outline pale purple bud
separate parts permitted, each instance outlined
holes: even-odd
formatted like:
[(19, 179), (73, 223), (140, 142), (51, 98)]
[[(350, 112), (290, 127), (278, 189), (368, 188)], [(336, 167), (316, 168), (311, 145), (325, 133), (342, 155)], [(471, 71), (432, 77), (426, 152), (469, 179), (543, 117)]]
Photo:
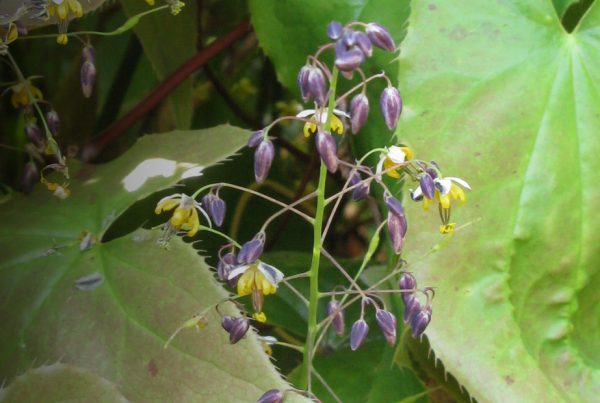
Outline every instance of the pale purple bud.
[(236, 257), (233, 252), (229, 252), (219, 258), (219, 261), (217, 267), (217, 272), (218, 278), (222, 281), (228, 281), (229, 274), (236, 263)]
[(82, 92), (85, 98), (90, 98), (93, 92), (96, 76), (96, 70), (95, 66), (92, 62), (88, 61), (84, 61), (81, 66), (80, 75), (80, 80), (81, 84)]
[(343, 336), (345, 329), (345, 324), (344, 313), (342, 309), (341, 310), (341, 305), (339, 301), (333, 300), (328, 303), (327, 308), (327, 312), (328, 316), (332, 317), (332, 324), (333, 328), (338, 336)]
[(202, 203), (206, 208), (207, 212), (211, 219), (217, 226), (221, 226), (223, 222), (226, 210), (226, 204), (217, 194), (209, 193), (202, 198)]
[(95, 51), (93, 47), (88, 45), (82, 49), (82, 60), (92, 62), (90, 63), (95, 64)]
[(25, 125), (24, 129), (27, 139), (34, 144), (39, 148), (43, 148), (45, 144), (45, 140), (40, 128), (37, 124), (30, 122)]
[(311, 70), (311, 66), (305, 65), (300, 69), (297, 79), (297, 83), (300, 90), (303, 101), (306, 102), (310, 99), (311, 95), (308, 83), (308, 77)]
[(360, 347), (364, 341), (369, 331), (369, 327), (367, 323), (361, 318), (355, 322), (352, 326), (350, 336), (350, 346), (352, 351), (354, 351)]
[(396, 318), (391, 312), (380, 309), (377, 309), (376, 314), (376, 319), (379, 326), (385, 338), (389, 345), (393, 346), (396, 341), (396, 329), (397, 325)]
[(338, 166), (337, 151), (337, 145), (334, 138), (331, 134), (325, 132), (319, 131), (316, 137), (316, 143), (317, 149), (320, 155), (322, 160), (327, 167), (328, 170), (332, 173), (336, 172)]
[(259, 145), (262, 140), (263, 142), (264, 137), (264, 133), (263, 130), (259, 130), (253, 132), (250, 137), (247, 144), (248, 147), (253, 148)]
[(384, 117), (385, 122), (387, 126), (390, 130), (394, 130), (396, 126), (402, 110), (402, 101), (398, 90), (394, 87), (386, 87), (382, 93), (380, 99), (380, 105), (382, 113)]
[(350, 179), (350, 183), (352, 186), (359, 185), (352, 191), (352, 198), (357, 201), (365, 198), (368, 196), (370, 189), (370, 183), (363, 182), (358, 172), (354, 172)]
[(427, 173), (423, 173), (420, 178), (420, 185), (423, 195), (429, 199), (433, 199), (435, 190), (433, 178)]
[(369, 38), (365, 33), (361, 32), (356, 32), (354, 38), (358, 47), (363, 53), (366, 57), (371, 57), (373, 52), (371, 40)]
[(388, 215), (387, 222), (388, 232), (390, 236), (390, 240), (392, 244), (392, 247), (395, 253), (400, 253), (403, 247), (404, 243), (404, 237), (406, 233), (406, 220), (404, 216), (400, 216), (396, 214), (390, 212)]
[(343, 31), (343, 27), (342, 24), (336, 21), (333, 21), (328, 24), (327, 29), (327, 34), (330, 39), (334, 40), (338, 40), (341, 36)]
[[(402, 291), (410, 291), (408, 290), (415, 291), (417, 284), (416, 280), (412, 274), (405, 271), (401, 276), (399, 283), (399, 289)], [(405, 305), (410, 297), (414, 297), (413, 293), (403, 292), (401, 295)]]
[[(227, 325), (228, 325), (230, 330), (226, 329), (229, 334), (230, 343), (235, 344), (243, 338), (246, 334), (249, 328), (249, 323), (247, 319), (243, 317), (232, 318)], [(225, 328), (225, 316), (221, 325)]]
[(268, 139), (264, 139), (258, 146), (255, 153), (254, 166), (255, 178), (257, 183), (262, 183), (266, 178), (270, 169), (275, 154), (275, 150), (272, 142)]
[(404, 215), (404, 210), (401, 204), (397, 199), (387, 193), (384, 196), (385, 202), (388, 208), (388, 212), (398, 215)]
[(419, 311), (412, 319), (410, 325), (412, 329), (412, 337), (415, 338), (421, 336), (427, 327), (431, 319), (431, 310), (426, 308)]
[(265, 239), (265, 235), (264, 232), (259, 232), (253, 239), (245, 243), (242, 247), (238, 255), (237, 259), (239, 264), (242, 265), (250, 264), (254, 262), (259, 258), (263, 251)]
[(279, 403), (283, 402), (284, 394), (283, 392), (277, 389), (271, 389), (266, 392), (262, 395), (261, 395), (257, 401), (257, 403)]
[(327, 103), (328, 99), (328, 94), (325, 75), (318, 67), (312, 67), (309, 72), (307, 79), (308, 94), (313, 97), (315, 101), (319, 106), (323, 106)]
[(362, 65), (364, 61), (364, 54), (360, 49), (356, 48), (350, 48), (352, 49), (345, 50), (338, 52), (336, 50), (335, 65), (340, 71), (346, 72), (354, 70)]
[(380, 25), (376, 23), (369, 23), (366, 28), (366, 33), (368, 37), (374, 45), (380, 48), (391, 52), (395, 51), (396, 47), (393, 39), (387, 29)]
[[(427, 168), (426, 171), (434, 180), (438, 178), (438, 172), (433, 168)], [(434, 164), (437, 166), (434, 161), (432, 161), (430, 162)]]
[(354, 134), (358, 133), (365, 123), (367, 119), (369, 111), (369, 102), (367, 96), (362, 93), (353, 97), (350, 104), (351, 126), (352, 133)]
[(47, 122), (48, 127), (52, 135), (56, 136), (58, 133), (60, 129), (60, 121), (57, 112), (53, 110), (47, 112), (46, 116)]
[(21, 183), (23, 192), (27, 194), (31, 193), (34, 184), (38, 182), (40, 176), (39, 171), (36, 165), (33, 161), (30, 161), (25, 164), (23, 171), (23, 174)]
[(405, 324), (411, 322), (415, 315), (420, 312), (422, 308), (421, 304), (418, 299), (414, 294), (410, 294), (408, 298), (405, 301), (405, 306), (403, 318)]
[(235, 321), (235, 318), (231, 316), (224, 316), (222, 319), (221, 324), (224, 330), (225, 330), (229, 333), (231, 330)]

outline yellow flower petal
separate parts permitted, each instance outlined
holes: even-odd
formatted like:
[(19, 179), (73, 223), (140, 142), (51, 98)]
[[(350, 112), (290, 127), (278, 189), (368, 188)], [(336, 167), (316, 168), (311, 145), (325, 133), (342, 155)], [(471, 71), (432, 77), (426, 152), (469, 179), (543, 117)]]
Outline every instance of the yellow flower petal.
[(267, 319), (267, 318), (264, 312), (255, 312), (253, 315), (253, 319), (261, 323), (266, 323)]
[[(440, 195), (438, 199), (440, 204), (443, 209), (449, 209), (450, 207), (450, 195), (448, 194), (444, 195)], [(436, 192), (436, 196), (440, 193)]]
[(449, 234), (453, 233), (456, 223), (448, 223), (450, 224), (441, 225), (440, 228), (440, 233), (445, 234)]
[(387, 171), (389, 169), (397, 165), (391, 160), (387, 158), (385, 158), (383, 163), (384, 167), (384, 170), (386, 170), (386, 174), (391, 177), (397, 179), (401, 177), (399, 172), (397, 171), (402, 168), (400, 168), (393, 170)]
[(254, 282), (254, 273), (255, 273), (254, 269), (250, 269), (245, 272), (241, 276), (238, 280), (237, 287), (237, 292), (239, 296), (244, 296), (248, 295), (252, 293), (252, 286)]
[(190, 208), (188, 207), (184, 207), (178, 206), (175, 210), (172, 217), (171, 218), (171, 223), (175, 228), (179, 228), (184, 224), (188, 222), (188, 219), (190, 215)]
[(412, 149), (409, 147), (400, 147), (400, 149), (404, 152), (405, 156), (405, 160), (412, 160), (414, 154)]
[(164, 211), (168, 211), (174, 208), (179, 205), (179, 199), (168, 199), (157, 205), (155, 209), (155, 214), (159, 214)]
[(75, 16), (79, 18), (83, 16), (83, 10), (81, 4), (76, 0), (67, 0), (70, 9), (73, 13)]
[(190, 230), (188, 231), (187, 236), (192, 237), (197, 233), (200, 227), (199, 217), (198, 216), (198, 212), (196, 208), (192, 208), (191, 211), (187, 224), (190, 226)]
[(308, 138), (317, 132), (317, 126), (315, 123), (307, 122), (304, 126), (303, 132), (305, 137)]
[(66, 1), (64, 1), (60, 4), (56, 5), (56, 9), (58, 18), (61, 20), (66, 20), (67, 18), (69, 9)]
[(464, 204), (466, 201), (466, 196), (464, 190), (459, 186), (453, 183), (451, 186), (450, 193), (453, 199), (461, 201)]
[(339, 135), (342, 135), (344, 129), (342, 121), (335, 115), (332, 115), (331, 122), (331, 132), (336, 133)]

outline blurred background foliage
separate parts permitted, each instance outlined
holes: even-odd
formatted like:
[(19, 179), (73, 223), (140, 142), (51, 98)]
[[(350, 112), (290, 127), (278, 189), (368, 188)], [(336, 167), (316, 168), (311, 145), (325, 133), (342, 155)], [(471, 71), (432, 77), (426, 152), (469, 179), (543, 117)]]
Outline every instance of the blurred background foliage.
[[(91, 98), (82, 97), (79, 78), (83, 43), (73, 37), (65, 47), (50, 39), (17, 40), (9, 47), (25, 76), (41, 76), (33, 81), (60, 116), (61, 128), (57, 141), (72, 161), (82, 156), (125, 175), (123, 159), (162, 157), (161, 149), (183, 150), (171, 158), (207, 166), (202, 176), (179, 182), (169, 179), (126, 200), (107, 224), (90, 221), (105, 249), (119, 251), (139, 226), (149, 230), (164, 219), (149, 215), (158, 199), (175, 191), (190, 193), (202, 185), (220, 180), (253, 187), (252, 153), (242, 147), (247, 131), (225, 144), (176, 141), (174, 135), (139, 154), (126, 153), (139, 138), (151, 133), (205, 129), (226, 123), (254, 131), (279, 116), (295, 114), (302, 109), (294, 80), (307, 55), (327, 40), (325, 28), (329, 21), (375, 21), (387, 26), (400, 46), (400, 57), (378, 54), (366, 64), (369, 74), (384, 69), (403, 93), (406, 108), (395, 137), (385, 128), (376, 105), (382, 85), (370, 85), (371, 113), (364, 131), (349, 138), (346, 156), (402, 141), (410, 144), (427, 159), (435, 159), (449, 176), (460, 176), (474, 184), (473, 203), (454, 213), (465, 226), (451, 240), (439, 238), (436, 220), (409, 206), (410, 233), (406, 256), (419, 281), (437, 287), (432, 324), (421, 341), (404, 334), (396, 348), (387, 347), (373, 325), (368, 344), (351, 354), (347, 339), (328, 334), (316, 360), (316, 368), (343, 402), (482, 401), (593, 401), (600, 388), (598, 237), (594, 235), (597, 169), (598, 96), (600, 5), (592, 0), (522, 0), (510, 2), (467, 1), (317, 0), (189, 0), (178, 17), (163, 11), (142, 19), (135, 29), (114, 37), (83, 36), (96, 50), (97, 83)], [(48, 243), (60, 220), (75, 221), (89, 212), (68, 199), (58, 204), (38, 186), (31, 196), (12, 195), (2, 218), (2, 248), (22, 247), (23, 251), (0, 258), (3, 280), (0, 312), (17, 330), (28, 311), (14, 296), (15, 289), (34, 290), (33, 301), (50, 292), (34, 275), (10, 282), (20, 266), (36, 269), (28, 257), (28, 225), (23, 209), (40, 210), (35, 223), (46, 236), (38, 244)], [(299, 124), (280, 125), (273, 131), (279, 151), (268, 181), (258, 190), (290, 202), (313, 190), (319, 166), (312, 141), (305, 141)], [(373, 204), (345, 202), (326, 245), (353, 272), (365, 250), (379, 212)], [(312, 229), (296, 217), (286, 214), (269, 228), (266, 260), (290, 275), (306, 270), (310, 260)], [(12, 107), (7, 93), (0, 100), (0, 182), (8, 195), (23, 188), (23, 167), (27, 161), (23, 114)], [(264, 306), (271, 321), (257, 330), (289, 343), (302, 343), (308, 313), (284, 287)], [(240, 241), (248, 240), (275, 209), (266, 203), (225, 188), (221, 194), (229, 206), (224, 231)], [(54, 385), (70, 380), (76, 387), (150, 400), (162, 394), (137, 395), (118, 384), (129, 381), (68, 360), (49, 369)], [(112, 31), (149, 6), (141, 0), (108, 1), (70, 24), (70, 31)], [(11, 381), (24, 372), (4, 399), (23, 400), (23, 383), (51, 389), (31, 367), (47, 364), (26, 355), (17, 366), (0, 362), (0, 377)], [(273, 346), (273, 363), (292, 384), (302, 357), (296, 351)], [(214, 267), (221, 240), (203, 232), (193, 239), (193, 246)], [(160, 320), (149, 325), (163, 336), (187, 318), (192, 301), (172, 312), (168, 330)], [(388, 265), (387, 246), (383, 244), (362, 281), (367, 284)], [(175, 74), (182, 82), (153, 104), (148, 97)], [(322, 285), (328, 291), (342, 281), (336, 270), (324, 263)], [(39, 348), (58, 360), (53, 345), (66, 341), (58, 335)], [(16, 80), (9, 64), (0, 64), (0, 83)], [(147, 110), (127, 127), (117, 126), (141, 105)], [(205, 349), (193, 350), (194, 336), (189, 333), (183, 347), (202, 359)], [(220, 164), (206, 157), (204, 147), (230, 161)], [(320, 384), (315, 391), (323, 401), (336, 401)], [(329, 180), (330, 191), (340, 187), (343, 179), (338, 173)], [(56, 334), (70, 330), (57, 312)], [(225, 371), (255, 372), (251, 362)], [(255, 339), (248, 355), (265, 358)], [(53, 25), (30, 31), (31, 35), (57, 32)], [(270, 372), (269, 379), (255, 385), (265, 390), (278, 378)], [(98, 189), (110, 205), (115, 189)], [(63, 226), (77, 236), (83, 228), (70, 222)], [(180, 68), (203, 59), (189, 75)], [(401, 304), (393, 298), (389, 301), (401, 318)], [(582, 198), (568, 198), (574, 185)], [(194, 400), (203, 395), (190, 393), (179, 398)], [(178, 385), (164, 382), (165, 395)], [(193, 364), (168, 361), (167, 368)], [(127, 312), (122, 319), (127, 324), (136, 314)], [(0, 358), (7, 361), (14, 341)], [(149, 287), (141, 276), (138, 291)], [(193, 374), (176, 374), (193, 383)], [(53, 210), (66, 216), (52, 221)], [(358, 313), (351, 309), (347, 314), (351, 321)], [(400, 193), (402, 183), (389, 183)], [(249, 400), (260, 394), (251, 388)], [(203, 263), (193, 270), (210, 270)], [(17, 227), (22, 238), (11, 237)], [(142, 272), (147, 261), (140, 255)], [(49, 310), (64, 308), (56, 302)], [(235, 357), (232, 349), (222, 357)]]

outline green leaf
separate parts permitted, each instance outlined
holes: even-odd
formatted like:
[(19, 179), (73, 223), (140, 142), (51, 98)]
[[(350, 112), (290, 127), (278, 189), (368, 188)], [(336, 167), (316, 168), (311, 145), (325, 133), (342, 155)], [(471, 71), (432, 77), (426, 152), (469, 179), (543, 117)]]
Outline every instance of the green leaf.
[(564, 16), (565, 12), (569, 7), (575, 3), (579, 2), (579, 0), (552, 0), (557, 14), (560, 20)]
[(410, 203), (407, 213), (412, 224), (406, 248), (421, 286), (437, 286), (432, 321), (426, 332), (436, 355), (475, 399), (482, 401), (595, 401), (600, 391), (600, 338), (598, 289), (600, 281), (598, 252), (600, 216), (595, 213), (600, 195), (597, 185), (599, 169), (600, 82), (600, 4), (596, 1), (572, 34), (565, 33), (550, 2), (520, 0), (508, 3), (464, 0), (453, 2), (415, 2), (400, 62), (400, 86), (406, 103), (397, 135), (415, 146), (417, 158), (438, 161), (445, 175), (463, 177), (473, 186), (467, 205), (452, 209), (453, 219), (461, 225), (469, 223), (426, 260), (415, 260), (441, 242), (436, 211), (425, 213), (418, 204)]
[[(145, 54), (150, 61), (158, 78), (161, 82), (196, 53), (197, 21), (197, 6), (195, 1), (188, 1), (182, 11), (176, 17), (166, 10), (145, 16), (135, 26), (134, 30), (141, 42)], [(168, 98), (173, 115), (176, 128), (181, 129), (186, 129), (190, 127), (193, 111), (193, 84), (192, 79), (188, 78), (175, 89)], [(120, 0), (126, 15), (131, 18), (137, 14), (148, 10), (149, 6), (142, 0)]]
[[(157, 188), (171, 185), (180, 180), (183, 171), (213, 164), (238, 149), (247, 139), (247, 132), (223, 125), (215, 129), (146, 136), (122, 157), (108, 164), (97, 167), (85, 165), (72, 169), (72, 197), (60, 201), (39, 186), (30, 197), (16, 196), (1, 206), (0, 248), (3, 252), (0, 258), (0, 315), (4, 320), (0, 331), (0, 378), (10, 380), (36, 363), (57, 362), (77, 366), (117, 386), (119, 393), (129, 400), (177, 400), (217, 401), (256, 399), (267, 389), (286, 386), (262, 349), (253, 333), (235, 345), (230, 345), (214, 308), (206, 314), (206, 328), (198, 332), (185, 328), (166, 349), (162, 347), (170, 334), (193, 315), (227, 297), (227, 293), (217, 284), (211, 271), (190, 245), (175, 236), (168, 250), (156, 246), (157, 232), (141, 230), (105, 243), (96, 242), (87, 250), (80, 250), (80, 233), (90, 230), (99, 240), (103, 230), (124, 208)], [(239, 314), (230, 303), (220, 307), (222, 314)], [(56, 389), (64, 388), (70, 381), (66, 378), (54, 385)]]

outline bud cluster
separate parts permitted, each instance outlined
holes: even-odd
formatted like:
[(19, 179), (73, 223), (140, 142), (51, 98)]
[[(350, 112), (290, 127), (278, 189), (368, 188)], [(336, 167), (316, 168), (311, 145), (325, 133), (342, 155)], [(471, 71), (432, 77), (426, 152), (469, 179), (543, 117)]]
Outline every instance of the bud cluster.
[(410, 326), (412, 330), (412, 336), (416, 338), (421, 336), (430, 322), (432, 311), (430, 301), (433, 297), (433, 290), (429, 288), (423, 289), (422, 293), (426, 296), (427, 302), (423, 305), (417, 297), (417, 283), (412, 273), (404, 272), (401, 277), (399, 284), (400, 291), (404, 291), (402, 297), (405, 309), (404, 312), (404, 323)]

